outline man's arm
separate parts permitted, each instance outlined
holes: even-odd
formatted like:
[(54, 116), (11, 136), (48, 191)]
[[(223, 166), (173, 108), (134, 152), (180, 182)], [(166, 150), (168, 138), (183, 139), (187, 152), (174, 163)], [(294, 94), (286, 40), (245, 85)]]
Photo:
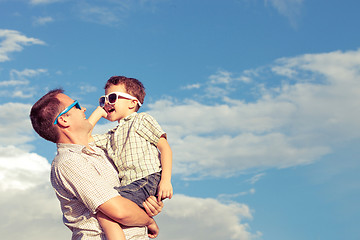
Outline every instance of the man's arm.
[(149, 196), (143, 203), (143, 207), (144, 207), (146, 212), (150, 217), (154, 217), (156, 215), (160, 213), (164, 205), (165, 204), (161, 201), (158, 201), (155, 196)]
[(112, 198), (104, 203), (98, 207), (98, 211), (99, 210), (112, 219), (117, 222), (127, 226), (146, 226), (154, 223), (154, 220), (147, 215), (143, 210), (139, 208), (136, 204), (129, 200), (120, 196), (116, 197)]
[[(154, 219), (150, 218), (143, 210), (139, 208), (136, 204), (129, 200), (120, 196), (117, 196), (107, 201), (98, 207), (98, 209), (107, 216), (117, 222), (127, 226), (148, 226), (148, 234), (150, 238), (156, 238), (159, 232), (159, 229)], [(153, 212), (160, 212), (163, 205), (156, 204), (152, 203)]]
[(173, 194), (173, 188), (171, 183), (172, 161), (172, 151), (168, 143), (168, 142), (164, 136), (162, 136), (158, 142), (157, 146), (161, 154), (161, 164), (162, 168), (161, 179), (159, 184), (158, 197), (158, 201), (160, 201), (163, 199), (167, 198), (171, 199)]

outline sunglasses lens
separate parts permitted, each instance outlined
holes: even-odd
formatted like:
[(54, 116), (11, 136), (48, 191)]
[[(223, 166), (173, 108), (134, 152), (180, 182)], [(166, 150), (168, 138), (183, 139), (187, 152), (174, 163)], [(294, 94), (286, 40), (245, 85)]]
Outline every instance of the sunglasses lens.
[(117, 99), (117, 95), (114, 93), (113, 93), (109, 95), (108, 96), (109, 103), (114, 104), (115, 103)]
[(77, 109), (81, 110), (81, 108), (79, 103), (76, 103), (75, 106)]
[(100, 107), (104, 107), (105, 103), (105, 97), (100, 97), (99, 102)]

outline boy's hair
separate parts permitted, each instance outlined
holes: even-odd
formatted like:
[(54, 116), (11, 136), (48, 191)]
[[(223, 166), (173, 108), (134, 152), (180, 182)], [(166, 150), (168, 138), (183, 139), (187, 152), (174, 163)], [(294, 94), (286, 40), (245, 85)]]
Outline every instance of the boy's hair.
[[(134, 78), (128, 78), (124, 76), (112, 76), (107, 82), (105, 85), (104, 89), (106, 89), (112, 85), (118, 85), (123, 84), (125, 89), (127, 93), (135, 97), (139, 100), (141, 104), (143, 104), (145, 96), (146, 95), (145, 88), (142, 83), (138, 80)], [(138, 106), (136, 112), (140, 107)]]
[(50, 91), (45, 95), (38, 100), (32, 107), (30, 113), (30, 117), (32, 125), (35, 131), (43, 138), (47, 140), (55, 143), (58, 141), (59, 135), (58, 131), (54, 123), (56, 117), (59, 113), (61, 109), (61, 104), (60, 100), (55, 96), (65, 91), (61, 89), (55, 89)]

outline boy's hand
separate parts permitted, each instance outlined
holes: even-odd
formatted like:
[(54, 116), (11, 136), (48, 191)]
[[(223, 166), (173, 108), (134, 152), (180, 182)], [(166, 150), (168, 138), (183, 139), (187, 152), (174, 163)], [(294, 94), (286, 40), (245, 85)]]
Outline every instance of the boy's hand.
[(90, 116), (88, 119), (89, 123), (90, 122), (94, 127), (95, 125), (102, 117), (105, 118), (107, 117), (107, 113), (102, 107), (98, 106)]
[(173, 189), (172, 185), (170, 181), (165, 181), (161, 180), (158, 187), (158, 201), (160, 201), (167, 198), (171, 199), (173, 195)]
[(107, 113), (103, 107), (98, 106), (95, 110), (94, 112), (98, 112), (99, 113), (101, 117), (106, 118), (107, 117)]

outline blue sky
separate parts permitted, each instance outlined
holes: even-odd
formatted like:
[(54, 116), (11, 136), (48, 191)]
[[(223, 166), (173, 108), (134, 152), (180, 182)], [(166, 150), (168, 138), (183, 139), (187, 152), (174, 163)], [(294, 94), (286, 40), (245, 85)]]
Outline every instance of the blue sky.
[[(357, 29), (360, 21), (358, 1), (260, 0), (185, 0), (181, 1), (161, 0), (91, 0), (0, 0), (0, 209), (2, 216), (0, 227), (4, 239), (70, 239), (70, 231), (63, 225), (58, 202), (49, 184), (49, 167), (56, 151), (54, 144), (45, 142), (33, 132), (28, 116), (32, 104), (50, 89), (62, 86), (66, 93), (87, 108), (87, 117), (94, 110), (106, 80), (113, 75), (123, 75), (137, 78), (144, 83), (147, 93), (142, 109), (155, 117), (167, 133), (174, 155), (173, 174), (174, 198), (165, 202), (165, 209), (156, 219), (160, 227), (159, 240), (209, 239), (266, 240), (317, 240), (360, 239), (360, 231), (358, 225), (360, 190), (359, 172), (360, 116), (360, 35)], [(103, 119), (96, 128), (95, 132), (102, 132), (115, 125)]]

